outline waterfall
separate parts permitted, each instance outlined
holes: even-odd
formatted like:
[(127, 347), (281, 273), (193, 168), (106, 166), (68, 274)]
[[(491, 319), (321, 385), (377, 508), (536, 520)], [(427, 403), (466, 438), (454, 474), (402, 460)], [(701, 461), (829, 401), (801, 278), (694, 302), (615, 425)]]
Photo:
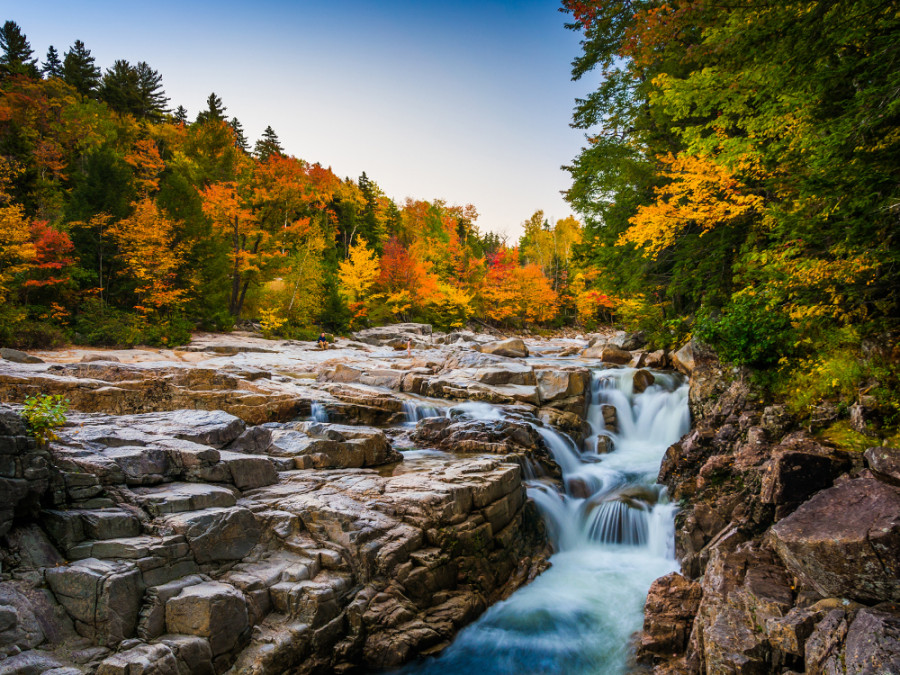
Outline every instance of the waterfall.
[[(451, 646), (438, 657), (411, 664), (401, 672), (408, 674), (553, 675), (620, 675), (626, 672), (631, 635), (641, 627), (644, 598), (652, 580), (678, 568), (674, 556), (674, 517), (676, 509), (655, 480), (665, 450), (689, 430), (686, 383), (677, 375), (654, 372), (655, 382), (642, 393), (633, 392), (633, 369), (596, 369), (592, 374), (591, 398), (586, 418), (592, 431), (581, 451), (564, 435), (546, 427), (535, 426), (563, 471), (562, 491), (544, 481), (526, 481), (529, 495), (543, 516), (555, 552), (550, 569), (503, 601), (491, 607), (478, 621), (462, 631)], [(613, 406), (617, 428), (608, 428), (603, 420), (603, 406)], [(613, 450), (607, 454), (597, 454), (597, 442), (602, 436), (611, 439)], [(464, 404), (468, 412), (487, 417), (500, 414), (473, 404)]]
[(434, 417), (442, 417), (443, 415), (438, 408), (430, 405), (421, 405), (413, 400), (405, 400), (403, 403), (403, 409), (406, 419), (406, 424), (414, 426), (419, 420)]
[(311, 403), (310, 419), (315, 422), (326, 423), (329, 421), (329, 415), (325, 406), (317, 402)]

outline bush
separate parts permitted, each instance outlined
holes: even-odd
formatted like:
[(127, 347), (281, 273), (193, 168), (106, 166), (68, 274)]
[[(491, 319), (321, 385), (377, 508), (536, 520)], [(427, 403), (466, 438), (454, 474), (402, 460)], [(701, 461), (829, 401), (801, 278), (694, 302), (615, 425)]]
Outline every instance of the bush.
[(764, 296), (752, 294), (748, 292), (735, 295), (718, 316), (707, 310), (701, 310), (695, 323), (694, 334), (697, 338), (712, 345), (723, 360), (741, 366), (749, 366), (757, 368), (769, 368), (791, 352), (794, 337), (789, 318), (776, 307), (769, 304)]
[(143, 316), (126, 312), (106, 305), (96, 300), (83, 304), (75, 322), (75, 341), (84, 344), (117, 347), (131, 347), (138, 344), (153, 346), (175, 346), (189, 342), (193, 325), (183, 317), (177, 316), (149, 320)]
[(37, 397), (33, 396), (25, 399), (23, 414), (27, 422), (29, 431), (40, 444), (44, 445), (50, 441), (58, 439), (54, 429), (65, 424), (69, 403), (68, 399), (60, 395), (43, 395)]
[(51, 349), (64, 345), (67, 341), (66, 336), (61, 328), (47, 321), (32, 319), (25, 308), (17, 308), (8, 305), (0, 307), (0, 346), (18, 349)]

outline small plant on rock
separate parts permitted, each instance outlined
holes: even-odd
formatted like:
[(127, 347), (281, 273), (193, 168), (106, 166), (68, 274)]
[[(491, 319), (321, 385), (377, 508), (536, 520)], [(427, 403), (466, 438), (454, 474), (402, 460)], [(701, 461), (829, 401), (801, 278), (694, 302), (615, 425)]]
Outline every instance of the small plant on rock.
[(61, 395), (42, 395), (25, 398), (23, 414), (27, 422), (30, 433), (41, 445), (45, 445), (49, 442), (58, 438), (54, 429), (65, 424), (69, 403), (68, 399)]

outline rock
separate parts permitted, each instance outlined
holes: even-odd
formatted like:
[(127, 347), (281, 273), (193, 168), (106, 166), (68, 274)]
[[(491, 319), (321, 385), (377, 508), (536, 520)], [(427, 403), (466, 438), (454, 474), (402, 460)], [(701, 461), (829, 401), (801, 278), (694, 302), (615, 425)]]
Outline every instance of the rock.
[(601, 413), (603, 420), (604, 428), (608, 431), (614, 433), (619, 433), (618, 414), (617, 410), (614, 405), (604, 404), (601, 407)]
[(44, 363), (44, 361), (39, 358), (18, 350), (7, 348), (0, 348), (0, 358), (16, 363), (31, 364)]
[(668, 367), (669, 363), (668, 355), (666, 350), (656, 350), (647, 354), (644, 365), (648, 368), (661, 369)]
[(571, 370), (549, 369), (537, 369), (534, 374), (537, 380), (538, 391), (542, 404), (570, 397), (583, 397), (590, 385), (590, 373), (585, 369)]
[(645, 332), (641, 331), (630, 333), (622, 331), (608, 339), (608, 344), (625, 351), (633, 351), (642, 348), (647, 342)]
[(80, 360), (81, 363), (90, 363), (102, 361), (116, 363), (120, 363), (121, 361), (117, 356), (100, 353), (85, 353)]
[(230, 489), (220, 486), (197, 483), (169, 483), (162, 486), (146, 488), (134, 488), (132, 500), (154, 516), (200, 510), (214, 507), (225, 508), (234, 506), (236, 502), (234, 494)]
[(45, 579), (60, 603), (75, 622), (75, 626), (79, 633), (104, 645), (113, 646), (134, 634), (139, 609), (144, 589), (139, 569), (132, 563), (111, 562), (90, 558), (64, 566), (45, 570)]
[(165, 529), (186, 538), (195, 559), (200, 564), (217, 561), (238, 560), (244, 557), (256, 544), (260, 536), (260, 528), (255, 517), (248, 509), (240, 506), (226, 508), (210, 508), (168, 516), (165, 520)]
[(846, 639), (843, 654), (839, 662), (844, 672), (871, 675), (883, 673), (900, 673), (900, 616), (894, 607), (895, 612), (880, 611), (877, 607), (859, 610), (850, 626)]
[(231, 585), (218, 582), (209, 582), (188, 587), (166, 603), (166, 625), (169, 632), (204, 637), (208, 639), (212, 655), (215, 656), (232, 650), (249, 627), (247, 607), (243, 594)]
[(607, 345), (601, 350), (599, 358), (603, 363), (620, 364), (627, 364), (631, 361), (632, 357), (631, 353), (618, 348), (612, 345)]
[(864, 457), (869, 467), (875, 476), (884, 481), (900, 487), (900, 449), (883, 447), (874, 447), (866, 450)]
[(636, 394), (642, 393), (655, 382), (655, 378), (652, 373), (644, 369), (635, 371), (633, 378), (633, 392)]
[(49, 671), (64, 666), (53, 654), (37, 650), (31, 650), (19, 653), (0, 660), (0, 675), (40, 675)]
[(696, 345), (692, 340), (683, 346), (677, 351), (670, 356), (673, 366), (680, 372), (688, 376), (691, 375), (696, 365)]
[(637, 655), (639, 660), (653, 663), (660, 658), (682, 653), (686, 650), (694, 618), (698, 610), (702, 594), (700, 584), (689, 580), (677, 573), (673, 572), (654, 581), (649, 590), (644, 612), (645, 616), (643, 629)]
[(169, 634), (161, 636), (158, 641), (171, 649), (176, 658), (179, 675), (215, 675), (215, 670), (212, 662), (213, 656), (207, 639), (198, 636)]
[[(819, 490), (830, 487), (837, 477), (851, 468), (852, 464), (848, 454), (822, 446), (809, 439), (801, 432), (787, 437), (771, 452), (775, 456), (766, 464), (762, 479), (760, 498), (763, 503), (781, 505), (795, 506)], [(785, 515), (780, 510), (776, 517)]]
[(848, 628), (847, 615), (843, 609), (833, 609), (815, 627), (813, 632), (806, 641), (804, 653), (805, 658), (806, 672), (811, 675), (816, 675), (828, 673), (842, 673), (847, 672), (840, 663), (841, 648), (846, 637)]
[(788, 568), (808, 586), (824, 596), (848, 597), (865, 602), (900, 599), (900, 489), (871, 478), (863, 477), (848, 481), (818, 493), (787, 517), (775, 524), (769, 531), (774, 547)]
[(483, 344), (481, 346), (482, 353), (515, 358), (523, 358), (528, 356), (528, 349), (523, 340), (519, 338), (509, 338), (509, 339)]
[(174, 653), (166, 644), (143, 644), (110, 656), (101, 663), (96, 671), (96, 675), (179, 675), (178, 665)]

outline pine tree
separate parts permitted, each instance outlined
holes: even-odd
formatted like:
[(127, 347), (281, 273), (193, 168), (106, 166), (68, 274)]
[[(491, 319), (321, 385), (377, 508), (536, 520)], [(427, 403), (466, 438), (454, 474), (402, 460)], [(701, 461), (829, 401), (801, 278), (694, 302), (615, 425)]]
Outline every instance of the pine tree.
[(32, 57), (33, 51), (26, 37), (17, 24), (12, 21), (6, 21), (0, 29), (0, 49), (2, 53), (0, 57), (0, 78), (5, 78), (12, 75), (24, 75), (37, 78), (39, 74), (35, 59)]
[(60, 78), (63, 76), (63, 66), (58, 53), (55, 47), (51, 45), (48, 50), (45, 61), (42, 66), (41, 71), (45, 78), (55, 77)]
[(261, 160), (265, 160), (274, 154), (283, 155), (283, 149), (277, 135), (271, 126), (267, 126), (263, 133), (261, 138), (256, 142), (254, 150), (255, 155)]
[(162, 76), (145, 62), (137, 62), (135, 69), (137, 75), (138, 93), (140, 104), (139, 112), (137, 116), (142, 119), (160, 120), (167, 111), (167, 104), (169, 100), (162, 88)]
[(187, 124), (188, 116), (187, 110), (183, 105), (178, 105), (173, 114), (173, 119), (176, 124)]
[(63, 63), (63, 79), (80, 93), (85, 96), (94, 96), (101, 80), (101, 71), (95, 64), (95, 60), (82, 41), (76, 40), (72, 48), (66, 52)]
[(210, 121), (223, 121), (225, 118), (225, 113), (227, 109), (223, 104), (222, 99), (213, 92), (209, 96), (207, 100), (208, 108), (198, 114), (196, 122), (199, 123)]
[(249, 143), (246, 137), (243, 127), (238, 118), (233, 117), (229, 123), (234, 132), (235, 138), (235, 146), (245, 152), (249, 152)]
[(99, 92), (100, 98), (108, 104), (110, 108), (120, 113), (128, 113), (136, 115), (140, 105), (137, 74), (134, 68), (125, 60), (114, 61), (113, 67), (107, 70), (103, 77)]

